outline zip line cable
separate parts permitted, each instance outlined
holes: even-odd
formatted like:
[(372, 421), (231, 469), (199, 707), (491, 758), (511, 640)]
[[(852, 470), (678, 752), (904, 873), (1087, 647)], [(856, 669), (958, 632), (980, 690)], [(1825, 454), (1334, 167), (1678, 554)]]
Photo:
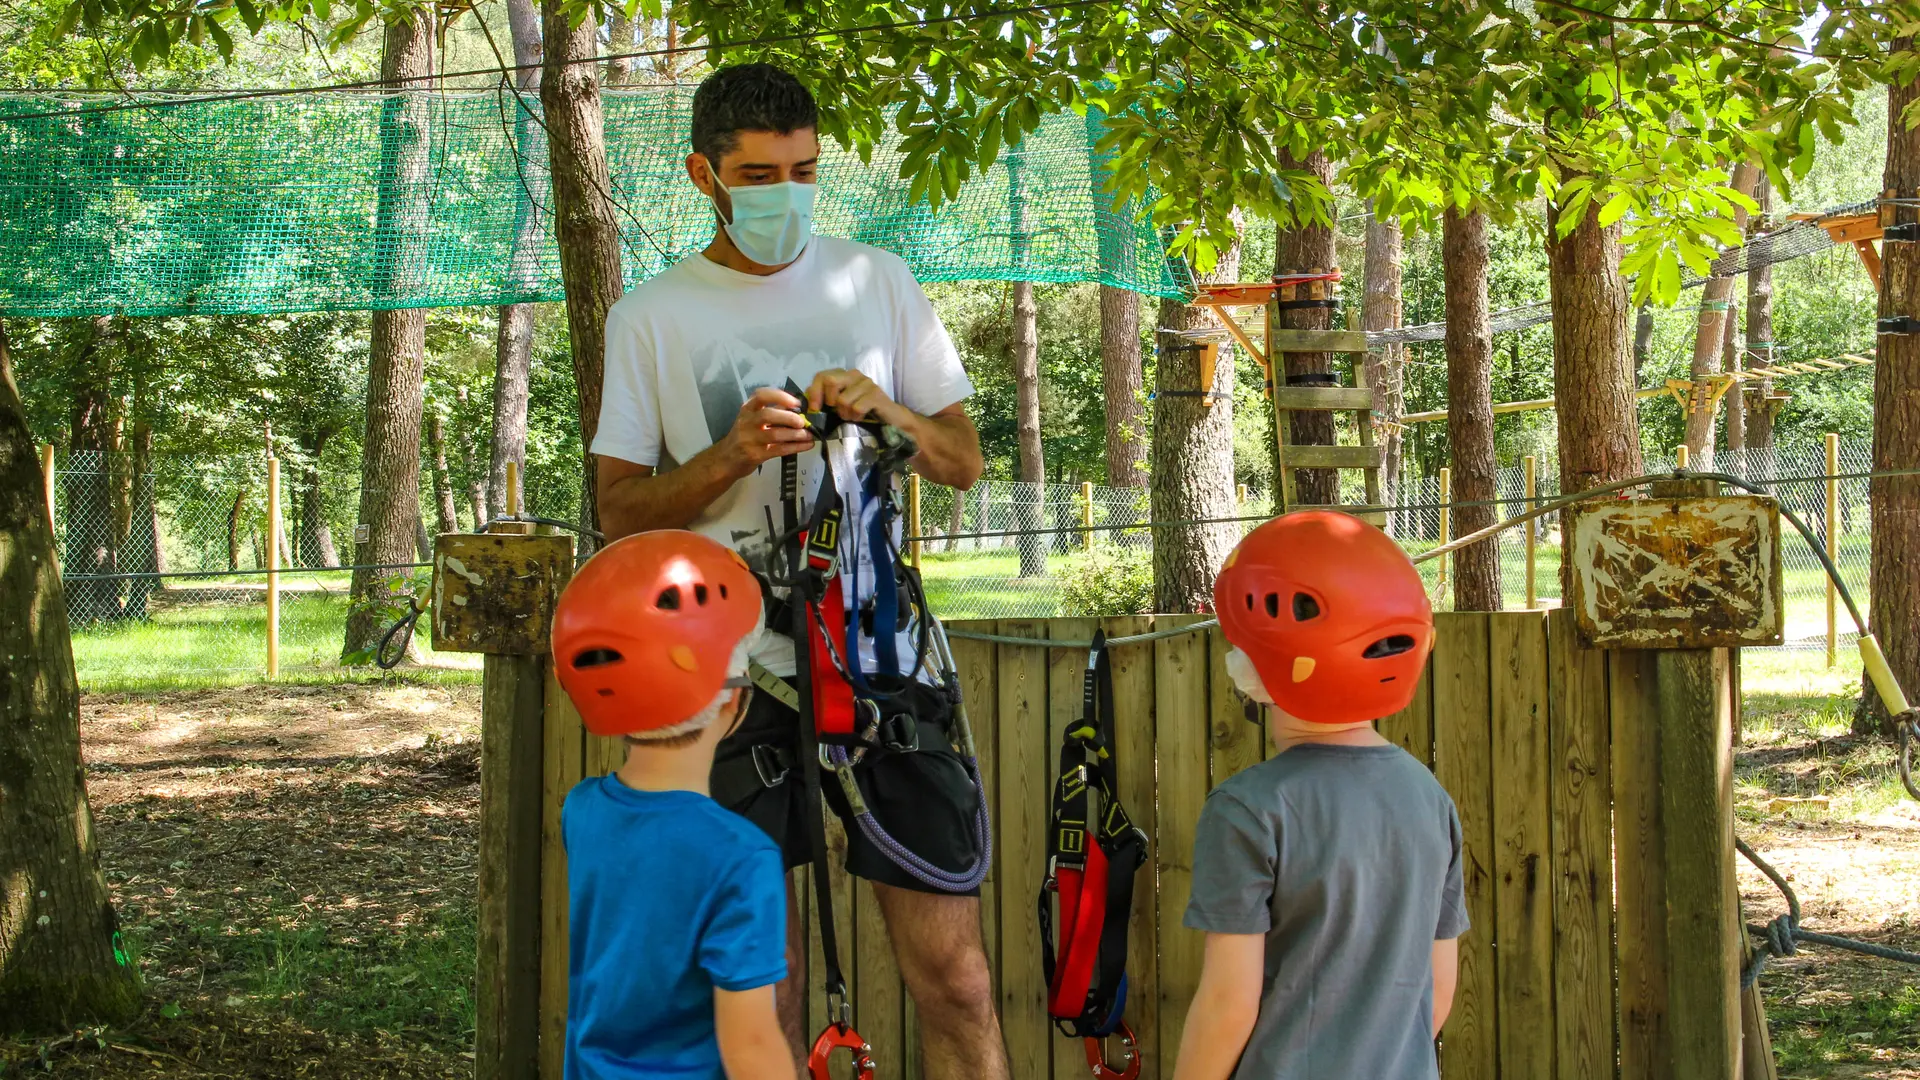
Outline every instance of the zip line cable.
[[(963, 25), (1080, 8), (1108, 6), (1113, 0), (1062, 0), (1046, 3), (891, 22), (855, 25), (749, 38), (718, 40), (695, 46), (682, 46), (557, 61), (559, 66), (654, 58), (689, 53), (803, 42), (869, 33), (947, 25)], [(392, 92), (421, 88), (444, 94), (446, 88), (414, 87), (409, 84), (481, 76), (510, 76), (524, 70), (544, 69), (546, 63), (506, 65), (496, 51), (500, 66), (421, 76), (402, 80), (398, 86), (385, 79), (366, 79), (298, 88), (278, 88), (207, 94), (184, 94), (176, 98), (0, 116), (0, 122), (48, 119), (67, 119), (137, 110), (154, 110), (181, 105), (242, 101), (320, 93), (365, 90)], [(0, 93), (27, 96), (48, 96), (98, 92), (4, 88)]]

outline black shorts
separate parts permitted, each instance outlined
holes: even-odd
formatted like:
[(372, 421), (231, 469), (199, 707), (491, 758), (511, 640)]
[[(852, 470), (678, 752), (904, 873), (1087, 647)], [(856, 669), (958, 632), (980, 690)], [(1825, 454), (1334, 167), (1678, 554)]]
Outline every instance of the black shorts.
[[(977, 816), (981, 797), (961, 756), (952, 745), (950, 707), (941, 691), (915, 684), (902, 700), (903, 710), (913, 717), (913, 750), (873, 747), (851, 768), (862, 797), (881, 828), (920, 859), (953, 873), (965, 872), (978, 857)], [(780, 846), (788, 869), (812, 862), (812, 852), (806, 824), (804, 785), (798, 768), (798, 713), (757, 689), (739, 728), (718, 744), (710, 787), (715, 800), (761, 827)], [(868, 839), (854, 819), (838, 776), (822, 771), (821, 787), (827, 803), (844, 824), (847, 837), (846, 869), (854, 876), (916, 892), (941, 893), (902, 869)], [(907, 738), (896, 738), (896, 745), (909, 745)], [(896, 737), (908, 734), (895, 726)], [(978, 896), (977, 888), (962, 894)]]

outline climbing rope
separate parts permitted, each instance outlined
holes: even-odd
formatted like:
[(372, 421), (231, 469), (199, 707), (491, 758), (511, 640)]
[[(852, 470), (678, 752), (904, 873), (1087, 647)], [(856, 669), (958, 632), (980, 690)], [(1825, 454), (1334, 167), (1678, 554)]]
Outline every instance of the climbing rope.
[(1840, 936), (1808, 931), (1800, 926), (1800, 905), (1797, 895), (1778, 871), (1761, 857), (1743, 840), (1735, 836), (1736, 849), (1778, 888), (1788, 904), (1788, 911), (1765, 924), (1748, 924), (1748, 931), (1762, 940), (1763, 945), (1753, 952), (1741, 975), (1741, 990), (1750, 989), (1772, 959), (1795, 955), (1800, 942), (1829, 946), (1879, 958), (1920, 965), (1920, 954)]
[[(393, 670), (405, 659), (409, 651), (415, 626), (425, 608), (415, 596), (409, 595), (407, 599), (408, 611), (397, 619), (387, 630), (381, 639), (375, 654), (375, 663), (383, 670)], [(399, 642), (398, 649), (392, 648), (396, 638)]]

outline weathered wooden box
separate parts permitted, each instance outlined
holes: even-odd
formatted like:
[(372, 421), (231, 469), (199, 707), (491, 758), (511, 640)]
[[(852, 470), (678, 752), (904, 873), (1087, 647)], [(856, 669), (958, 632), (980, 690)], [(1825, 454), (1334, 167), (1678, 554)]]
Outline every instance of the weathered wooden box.
[(575, 548), (571, 537), (554, 535), (463, 534), (447, 533), (436, 538), (432, 571), (431, 639), (434, 650), (505, 655), (539, 655), (549, 651), (551, 621), (559, 595), (571, 576)]
[(1594, 500), (1568, 509), (1565, 533), (1570, 567), (1568, 600), (1581, 636), (1593, 646), (1614, 648), (1683, 649), (1776, 645), (1785, 640), (1779, 508), (1771, 498), (1743, 495)]

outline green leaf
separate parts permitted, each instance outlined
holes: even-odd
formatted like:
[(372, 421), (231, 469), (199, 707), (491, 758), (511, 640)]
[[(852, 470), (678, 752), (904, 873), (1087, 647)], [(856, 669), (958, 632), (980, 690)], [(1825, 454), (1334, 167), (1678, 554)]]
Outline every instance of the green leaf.
[(182, 1015), (184, 1011), (177, 1002), (170, 1002), (157, 1011), (162, 1018), (170, 1020), (177, 1019)]
[(1621, 219), (1633, 203), (1630, 193), (1622, 191), (1614, 194), (1602, 208), (1597, 216), (1597, 224), (1603, 228), (1610, 226)]
[(1677, 299), (1680, 289), (1681, 278), (1679, 260), (1671, 249), (1662, 249), (1658, 257), (1654, 278), (1653, 295), (1655, 301), (1663, 305), (1670, 305)]
[(84, 0), (74, 0), (62, 12), (59, 19), (51, 33), (51, 39), (56, 42), (71, 34), (78, 24), (85, 9)]

